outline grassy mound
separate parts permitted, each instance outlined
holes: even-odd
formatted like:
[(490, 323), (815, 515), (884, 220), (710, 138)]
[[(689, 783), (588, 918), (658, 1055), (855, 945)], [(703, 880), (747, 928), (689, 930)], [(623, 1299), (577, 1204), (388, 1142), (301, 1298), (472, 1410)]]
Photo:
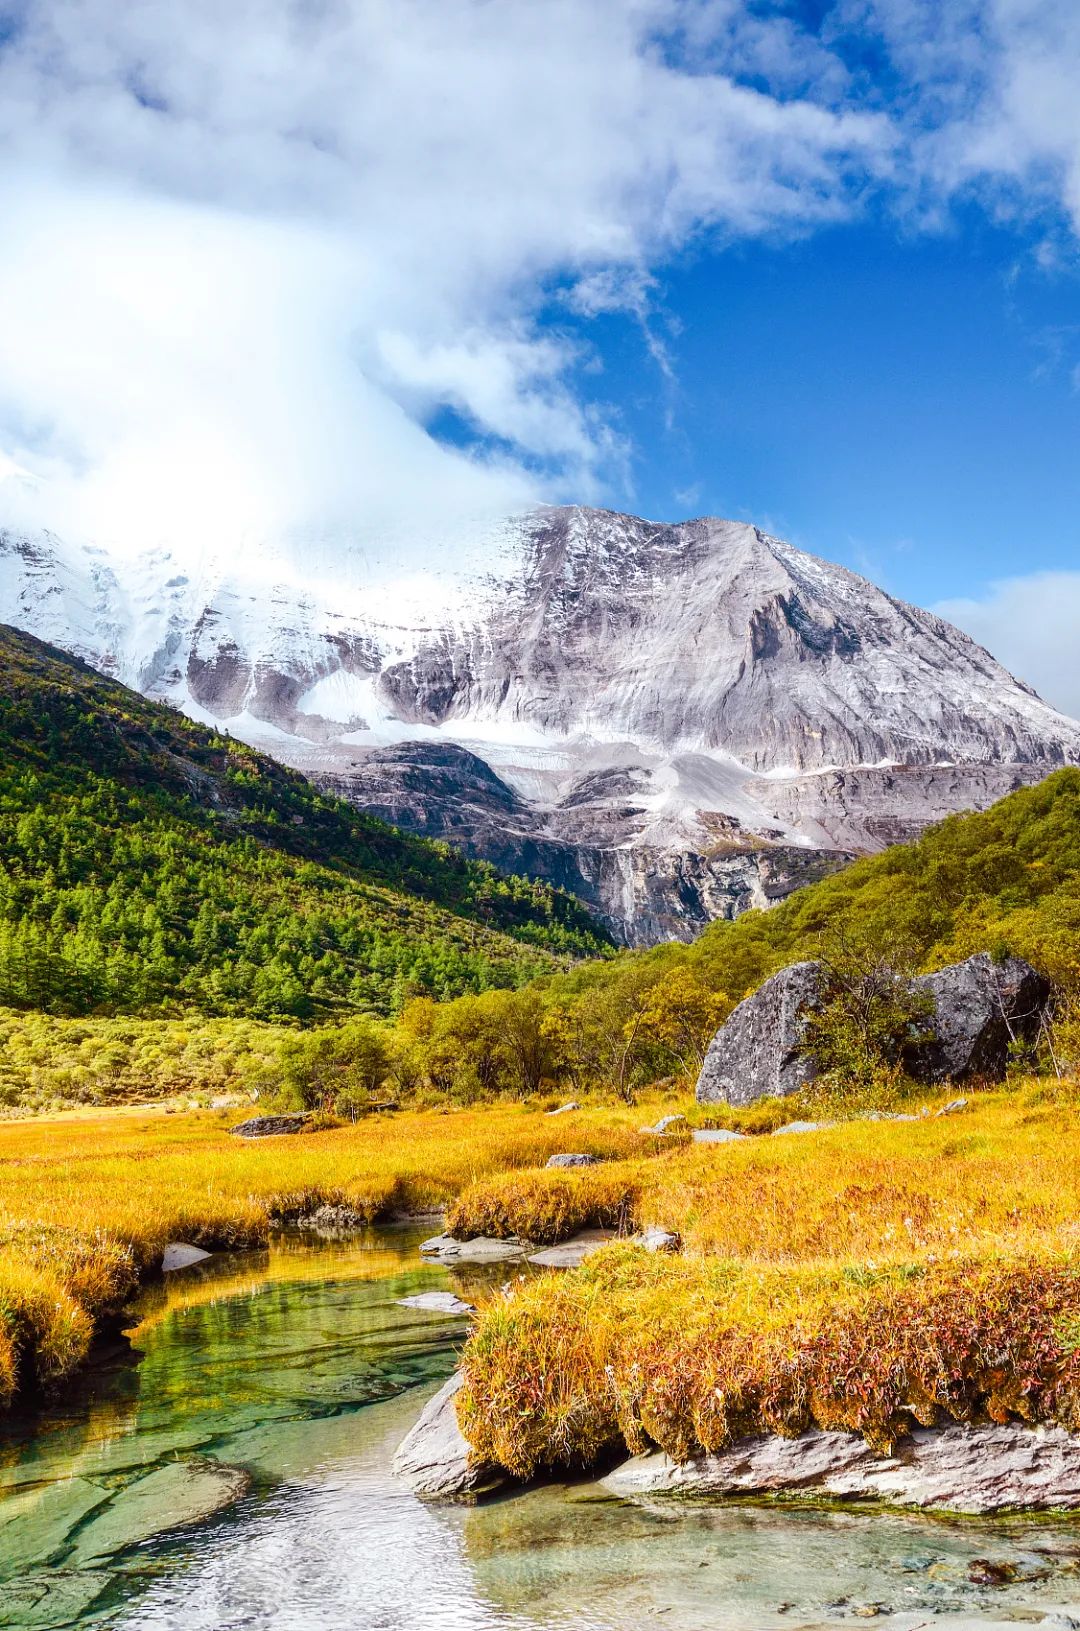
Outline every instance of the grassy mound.
[[(982, 1417), (1058, 1422), (1080, 1429), (1080, 1120), (1076, 1103), (1045, 1103), (1043, 1089), (984, 1095), (966, 1115), (907, 1123), (851, 1122), (823, 1132), (683, 1151), (562, 1179), (579, 1194), (559, 1199), (558, 1216), (594, 1223), (617, 1194), (632, 1193), (635, 1222), (681, 1230), (690, 1256), (673, 1260), (617, 1244), (590, 1258), (581, 1273), (531, 1282), (487, 1307), (466, 1351), (462, 1421), (478, 1452), (523, 1476), (542, 1466), (588, 1466), (609, 1444), (660, 1445), (679, 1459), (752, 1432), (798, 1433), (810, 1425), (851, 1429), (883, 1448), (913, 1422)], [(461, 1196), (453, 1215), (464, 1230), (481, 1218), (529, 1231), (531, 1207), (545, 1226), (552, 1215), (549, 1186), (530, 1173), (487, 1179)]]

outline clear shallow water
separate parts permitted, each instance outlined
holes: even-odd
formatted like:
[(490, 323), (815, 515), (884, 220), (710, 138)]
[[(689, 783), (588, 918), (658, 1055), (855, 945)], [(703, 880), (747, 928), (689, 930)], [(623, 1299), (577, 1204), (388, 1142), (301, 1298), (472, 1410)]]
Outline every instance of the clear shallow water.
[[(401, 1230), (334, 1244), (281, 1240), (267, 1253), (225, 1258), (145, 1295), (131, 1339), (135, 1352), (105, 1354), (70, 1399), (0, 1432), (0, 1626), (26, 1631), (80, 1627), (151, 1631), (625, 1631), (655, 1624), (677, 1631), (856, 1625), (877, 1605), (882, 1626), (1017, 1625), (1066, 1608), (1080, 1622), (1080, 1523), (956, 1524), (880, 1514), (616, 1501), (592, 1483), (545, 1487), (477, 1508), (426, 1508), (390, 1477), (389, 1457), (426, 1396), (451, 1369), (464, 1322), (400, 1307), (397, 1298), (448, 1284), (446, 1271), (417, 1260), (418, 1232)], [(995, 1589), (970, 1579), (977, 1558), (1010, 1563), (1025, 1577)]]

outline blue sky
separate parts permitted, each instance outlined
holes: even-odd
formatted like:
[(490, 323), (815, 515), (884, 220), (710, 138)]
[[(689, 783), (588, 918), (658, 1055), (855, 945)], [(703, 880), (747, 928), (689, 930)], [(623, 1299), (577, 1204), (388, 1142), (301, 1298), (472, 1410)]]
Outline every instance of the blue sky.
[(614, 317), (582, 337), (600, 356), (601, 372), (582, 375), (581, 388), (602, 401), (608, 393), (632, 443), (626, 497), (646, 514), (670, 518), (705, 512), (742, 517), (867, 573), (905, 597), (925, 603), (970, 593), (979, 583), (1033, 569), (1072, 569), (1080, 562), (1080, 282), (1073, 267), (1040, 268), (1034, 256), (1041, 239), (1029, 230), (994, 226), (970, 206), (934, 230), (909, 235), (880, 217), (834, 227), (792, 244), (758, 243), (698, 251), (659, 271), (653, 327), (664, 339), (673, 378), (664, 379), (634, 323)]
[(261, 541), (331, 536), (353, 553), (444, 533), (448, 545), (487, 518), (540, 501), (582, 500), (669, 519), (709, 512), (745, 518), (873, 576), (898, 595), (945, 609), (1058, 705), (1080, 714), (1080, 493), (1080, 5), (1068, 0), (358, 0), (187, 0), (181, 14), (166, 0), (0, 0), (0, 205), (7, 230), (0, 265), (0, 525), (48, 525), (124, 553), (163, 545), (197, 559)]

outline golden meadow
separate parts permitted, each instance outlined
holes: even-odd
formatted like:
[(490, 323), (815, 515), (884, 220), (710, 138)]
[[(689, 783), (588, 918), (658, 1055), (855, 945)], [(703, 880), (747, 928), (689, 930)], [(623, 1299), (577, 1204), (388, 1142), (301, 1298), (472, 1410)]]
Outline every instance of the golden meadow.
[[(262, 1244), (275, 1218), (341, 1202), (370, 1220), (445, 1206), (458, 1232), (518, 1233), (548, 1243), (593, 1223), (673, 1227), (684, 1237), (681, 1257), (653, 1256), (628, 1243), (605, 1247), (578, 1272), (527, 1278), (487, 1301), (467, 1348), (463, 1421), (476, 1448), (524, 1476), (541, 1466), (588, 1465), (612, 1445), (658, 1443), (681, 1456), (752, 1430), (796, 1432), (813, 1423), (851, 1428), (884, 1447), (913, 1420), (1022, 1417), (1080, 1427), (1076, 1279), (1080, 1238), (1080, 1109), (1069, 1087), (1033, 1081), (972, 1096), (966, 1112), (908, 1122), (855, 1120), (813, 1133), (706, 1146), (641, 1133), (662, 1106), (702, 1119), (687, 1099), (590, 1106), (555, 1118), (527, 1105), (409, 1110), (307, 1135), (248, 1143), (228, 1135), (237, 1112), (173, 1114), (137, 1109), (10, 1122), (0, 1127), (0, 1373), (6, 1398), (21, 1381), (50, 1382), (71, 1372), (85, 1354), (95, 1321), (124, 1302), (172, 1238), (218, 1247)], [(565, 1148), (598, 1154), (604, 1163), (581, 1171), (544, 1171), (547, 1156)]]
[[(23, 1382), (47, 1383), (69, 1374), (85, 1357), (96, 1322), (123, 1305), (141, 1278), (153, 1272), (168, 1241), (181, 1239), (211, 1249), (265, 1244), (274, 1217), (305, 1212), (323, 1203), (346, 1204), (367, 1221), (441, 1206), (488, 1175), (538, 1163), (565, 1146), (561, 1120), (508, 1104), (477, 1110), (417, 1111), (300, 1136), (246, 1142), (226, 1130), (240, 1116), (209, 1113), (166, 1114), (159, 1110), (97, 1112), (13, 1121), (0, 1125), (0, 1404)], [(576, 1133), (598, 1156), (626, 1158), (641, 1146), (634, 1128), (641, 1116), (625, 1108), (584, 1111)]]

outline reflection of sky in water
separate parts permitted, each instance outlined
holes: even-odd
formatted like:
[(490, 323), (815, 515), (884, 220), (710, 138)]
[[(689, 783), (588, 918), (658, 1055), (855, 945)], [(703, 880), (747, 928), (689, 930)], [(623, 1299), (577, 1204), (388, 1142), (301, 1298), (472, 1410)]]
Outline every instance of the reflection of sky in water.
[[(270, 1254), (246, 1254), (146, 1294), (133, 1338), (142, 1361), (105, 1360), (69, 1402), (0, 1435), (0, 1626), (38, 1631), (80, 1626), (138, 1631), (630, 1631), (654, 1623), (680, 1631), (859, 1624), (855, 1609), (881, 1604), (891, 1627), (950, 1624), (958, 1611), (983, 1626), (1080, 1600), (1080, 1525), (942, 1523), (879, 1514), (617, 1502), (591, 1484), (545, 1488), (479, 1507), (426, 1508), (387, 1475), (390, 1452), (418, 1413), (420, 1392), (448, 1372), (463, 1322), (398, 1307), (397, 1297), (446, 1283), (446, 1271), (416, 1260), (417, 1233), (402, 1232), (338, 1245), (282, 1244)], [(198, 1522), (187, 1470), (193, 1463), (213, 1506), (223, 1467), (243, 1467), (252, 1479), (249, 1492)], [(1015, 1562), (1028, 1578), (996, 1591), (968, 1582), (970, 1560), (987, 1556)], [(187, 1512), (187, 1526), (161, 1531)]]

